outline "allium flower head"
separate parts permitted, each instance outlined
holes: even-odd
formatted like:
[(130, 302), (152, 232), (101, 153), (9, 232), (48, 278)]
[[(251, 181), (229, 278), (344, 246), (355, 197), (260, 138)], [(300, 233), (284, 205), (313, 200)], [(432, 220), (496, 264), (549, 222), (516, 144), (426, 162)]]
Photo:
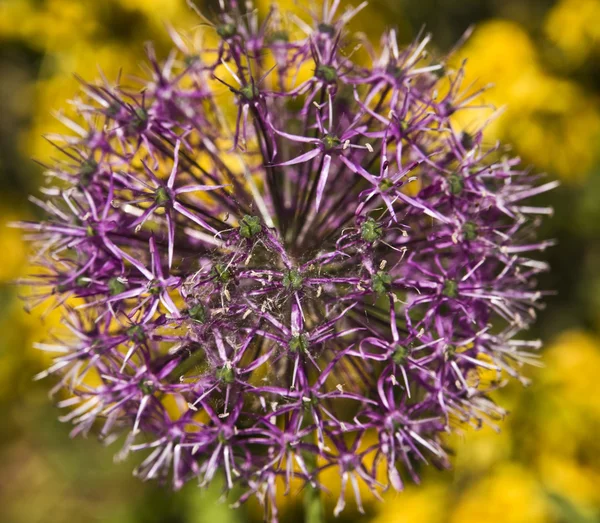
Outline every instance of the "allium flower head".
[(37, 348), (57, 353), (53, 365), (37, 377), (61, 376), (53, 392), (63, 390), (64, 421), (73, 422), (75, 436), (96, 428), (107, 443), (122, 436), (120, 458), (138, 450), (145, 454), (135, 473), (142, 478), (170, 482), (175, 489), (194, 478), (204, 487), (222, 470), (227, 490), (237, 486), (244, 492), (239, 503), (254, 495), (266, 506), (266, 518), (277, 520), (276, 490), (322, 489), (321, 472), (334, 467), (342, 481), (334, 514), (342, 511), (349, 491), (362, 511), (359, 483), (378, 493), (390, 487), (401, 490), (406, 479), (417, 481), (418, 462), (449, 465), (440, 434), (468, 425), (493, 424), (504, 412), (487, 394), (518, 373), (522, 364), (535, 362), (538, 343), (515, 338), (533, 320), (543, 294), (535, 289), (535, 278), (547, 265), (528, 257), (551, 244), (534, 238), (539, 218), (551, 211), (524, 201), (553, 187), (524, 169), (498, 145), (483, 144), (481, 127), (459, 130), (453, 116), (461, 112), (479, 122), (479, 93), (462, 86), (464, 64), (452, 71), (447, 58), (429, 59), (426, 35), (401, 50), (393, 29), (384, 34), (378, 50), (362, 41), (369, 61), (352, 61), (357, 40), (344, 25), (365, 6), (343, 12), (337, 0), (305, 19), (285, 19), (274, 7), (263, 21), (251, 6), (231, 1), (201, 29), (218, 44), (210, 47), (171, 31), (176, 48), (162, 63), (148, 46), (149, 66), (140, 87), (84, 83), (73, 120), (60, 115), (72, 134), (51, 137), (63, 157), (47, 168), (48, 184), (34, 201), (47, 215), (41, 223), (21, 223), (37, 245), (30, 306), (46, 301), (63, 309), (65, 331)]

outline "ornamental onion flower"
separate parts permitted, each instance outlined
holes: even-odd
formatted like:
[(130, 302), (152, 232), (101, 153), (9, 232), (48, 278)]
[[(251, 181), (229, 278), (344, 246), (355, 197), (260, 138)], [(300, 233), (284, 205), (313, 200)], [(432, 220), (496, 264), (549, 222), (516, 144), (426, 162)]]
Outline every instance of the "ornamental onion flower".
[(494, 424), (505, 412), (488, 397), (510, 377), (526, 382), (519, 369), (537, 361), (538, 342), (516, 338), (533, 321), (544, 293), (536, 290), (536, 277), (547, 264), (528, 257), (552, 244), (534, 236), (541, 218), (552, 211), (526, 201), (554, 187), (507, 155), (501, 145), (483, 143), (483, 126), (459, 129), (454, 115), (486, 111), (477, 100), (482, 91), (462, 86), (464, 63), (454, 71), (448, 57), (433, 59), (427, 52), (428, 34), (401, 50), (394, 30), (386, 31), (377, 50), (364, 41), (368, 62), (352, 60), (358, 40), (345, 26), (365, 5), (340, 13), (340, 0), (334, 0), (307, 21), (283, 17), (275, 5), (263, 20), (252, 6), (231, 0), (202, 29), (217, 38), (214, 47), (171, 31), (176, 49), (162, 62), (149, 45), (147, 74), (138, 87), (83, 82), (74, 118), (58, 115), (71, 133), (51, 138), (61, 158), (47, 168), (43, 198), (31, 198), (45, 213), (44, 221), (20, 223), (36, 244), (28, 307), (45, 302), (62, 309), (64, 331), (36, 347), (57, 354), (52, 365), (36, 377), (56, 376), (63, 421), (74, 423), (73, 436), (96, 430), (107, 444), (121, 438), (120, 458), (137, 451), (145, 454), (134, 473), (145, 480), (156, 479), (178, 488), (194, 478), (204, 487), (222, 472), (227, 490), (237, 486), (241, 503), (254, 495), (265, 507), (265, 519), (277, 521), (276, 490), (296, 492), (298, 484), (312, 497), (324, 489), (321, 472), (335, 467), (342, 481), (334, 512), (338, 516), (351, 495), (361, 511), (360, 482), (377, 494), (389, 488), (401, 490), (407, 478), (417, 481), (420, 462), (449, 466), (443, 435), (464, 425)]

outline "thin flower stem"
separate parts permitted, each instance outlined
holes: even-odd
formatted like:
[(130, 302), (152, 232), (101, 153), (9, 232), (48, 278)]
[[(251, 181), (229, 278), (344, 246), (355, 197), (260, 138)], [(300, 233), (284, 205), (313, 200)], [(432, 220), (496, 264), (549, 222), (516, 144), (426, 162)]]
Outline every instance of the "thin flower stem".
[(324, 513), (324, 509), (321, 497), (320, 489), (314, 487), (309, 484), (305, 488), (303, 496), (304, 518), (305, 523), (325, 523)]
[[(324, 510), (321, 493), (319, 488), (308, 483), (304, 487), (303, 496), (304, 522), (307, 523), (324, 523), (325, 521)], [(303, 455), (308, 472), (312, 474), (317, 468), (317, 457), (314, 453), (304, 452)], [(309, 438), (304, 438), (308, 441), (312, 440)]]

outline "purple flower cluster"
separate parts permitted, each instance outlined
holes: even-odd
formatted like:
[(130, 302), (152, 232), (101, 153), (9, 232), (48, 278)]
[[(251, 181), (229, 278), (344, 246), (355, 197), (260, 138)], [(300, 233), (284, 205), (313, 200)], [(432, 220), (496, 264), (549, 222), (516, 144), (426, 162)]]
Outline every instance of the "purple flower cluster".
[(266, 507), (268, 518), (277, 520), (276, 489), (288, 490), (295, 479), (307, 489), (324, 489), (320, 473), (334, 467), (342, 481), (335, 514), (344, 509), (347, 488), (361, 509), (359, 481), (377, 493), (391, 486), (399, 491), (408, 477), (417, 482), (419, 462), (448, 466), (441, 435), (466, 424), (492, 423), (504, 413), (487, 395), (511, 376), (524, 381), (518, 370), (525, 363), (535, 363), (538, 343), (514, 338), (533, 321), (543, 294), (535, 289), (536, 275), (548, 267), (528, 256), (551, 244), (535, 240), (535, 230), (549, 210), (523, 201), (550, 189), (498, 146), (482, 143), (482, 128), (458, 130), (454, 114), (470, 111), (478, 115), (478, 92), (463, 87), (464, 65), (452, 71), (447, 57), (435, 60), (426, 53), (429, 35), (400, 50), (394, 30), (384, 33), (378, 52), (344, 27), (365, 5), (338, 15), (340, 1), (326, 2), (323, 13), (286, 20), (274, 7), (263, 21), (252, 8), (232, 0), (203, 29), (219, 43), (202, 47), (172, 30), (176, 49), (161, 63), (149, 46), (149, 71), (139, 90), (107, 83), (83, 84), (75, 118), (60, 117), (73, 133), (52, 139), (63, 157), (47, 168), (43, 199), (34, 199), (47, 215), (41, 223), (21, 223), (36, 243), (37, 274), (29, 280), (31, 306), (46, 301), (63, 308), (67, 333), (37, 347), (58, 354), (50, 368), (37, 376), (61, 375), (55, 391), (67, 391), (59, 405), (70, 410), (61, 420), (74, 422), (73, 434), (87, 433), (94, 425), (107, 443), (123, 436), (122, 457), (133, 451), (147, 451), (135, 474), (171, 482), (176, 489), (194, 477), (205, 486), (222, 470), (227, 488), (242, 488), (241, 503), (254, 494)]

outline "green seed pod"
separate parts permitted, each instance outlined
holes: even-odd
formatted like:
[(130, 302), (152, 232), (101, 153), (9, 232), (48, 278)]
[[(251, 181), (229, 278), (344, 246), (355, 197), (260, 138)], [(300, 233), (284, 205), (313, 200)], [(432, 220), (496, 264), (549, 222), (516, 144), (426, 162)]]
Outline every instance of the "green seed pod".
[(242, 97), (247, 101), (251, 101), (256, 100), (259, 96), (260, 92), (258, 88), (255, 84), (251, 83), (240, 88), (239, 92)]
[(108, 284), (109, 292), (111, 296), (112, 296), (120, 294), (126, 290), (126, 285), (116, 277), (113, 277), (109, 279)]
[(207, 311), (205, 307), (200, 303), (196, 303), (196, 304), (189, 308), (188, 313), (189, 317), (194, 321), (201, 324), (206, 322), (207, 316)]
[(260, 220), (257, 216), (245, 215), (240, 221), (240, 228), (239, 226), (240, 235), (245, 238), (251, 238), (261, 232), (262, 228)]
[(231, 279), (232, 276), (230, 270), (223, 264), (218, 263), (213, 266), (211, 273), (211, 276), (221, 283), (228, 283)]
[(330, 84), (336, 82), (337, 78), (337, 71), (333, 67), (323, 64), (319, 64), (315, 72), (315, 76), (320, 79)]
[(406, 347), (399, 344), (396, 348), (394, 353), (392, 357), (393, 362), (397, 364), (397, 365), (401, 365), (405, 364), (408, 357), (410, 350)]
[(361, 226), (361, 235), (362, 239), (370, 243), (374, 242), (381, 237), (382, 233), (382, 229), (380, 224), (373, 219), (369, 217)]
[(303, 282), (303, 278), (299, 271), (295, 269), (292, 269), (285, 274), (282, 283), (286, 288), (290, 288), (294, 290), (299, 290), (302, 286)]
[(464, 183), (463, 178), (457, 174), (453, 174), (448, 177), (448, 181), (449, 189), (450, 193), (454, 195), (459, 195), (463, 191), (464, 187)]
[(477, 233), (477, 225), (473, 222), (468, 221), (464, 223), (462, 229), (464, 238), (469, 241), (473, 241), (473, 240), (477, 239), (478, 234)]
[(217, 379), (226, 384), (232, 384), (235, 380), (235, 375), (234, 371), (230, 365), (227, 364), (217, 369), (216, 374)]
[(155, 200), (158, 205), (164, 205), (170, 201), (170, 197), (165, 187), (159, 187), (155, 192)]
[(442, 294), (447, 297), (452, 298), (456, 298), (458, 295), (458, 283), (454, 280), (449, 279), (444, 282), (443, 287)]
[(372, 287), (373, 291), (379, 294), (383, 294), (389, 290), (392, 280), (391, 276), (387, 273), (383, 271), (379, 271), (373, 275), (372, 280)]
[(237, 34), (237, 29), (235, 25), (231, 23), (226, 23), (217, 27), (216, 31), (219, 36), (225, 40), (229, 39), (233, 37)]
[(341, 145), (341, 140), (336, 136), (334, 135), (328, 134), (323, 137), (322, 142), (327, 150), (330, 150)]
[(290, 351), (295, 352), (308, 352), (309, 342), (307, 335), (301, 334), (300, 335), (296, 335), (291, 338), (289, 342), (289, 347)]

